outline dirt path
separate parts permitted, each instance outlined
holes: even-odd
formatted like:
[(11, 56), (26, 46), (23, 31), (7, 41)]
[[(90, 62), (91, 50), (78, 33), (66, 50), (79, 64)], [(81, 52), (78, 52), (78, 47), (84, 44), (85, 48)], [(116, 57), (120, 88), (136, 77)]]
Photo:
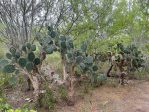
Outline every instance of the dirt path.
[(89, 95), (85, 95), (84, 99), (77, 102), (74, 107), (67, 107), (69, 106), (62, 107), (58, 107), (57, 112), (149, 112), (149, 82), (145, 81), (139, 81), (131, 82), (130, 80), (129, 85), (124, 86), (110, 87), (104, 86), (96, 89)]

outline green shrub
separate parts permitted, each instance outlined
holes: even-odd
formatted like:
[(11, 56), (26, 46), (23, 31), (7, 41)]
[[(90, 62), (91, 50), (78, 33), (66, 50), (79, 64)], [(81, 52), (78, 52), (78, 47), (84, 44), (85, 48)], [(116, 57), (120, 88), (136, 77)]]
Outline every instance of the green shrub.
[(44, 87), (46, 88), (46, 92), (45, 93), (41, 93), (40, 95), (39, 102), (39, 107), (42, 107), (48, 109), (49, 111), (53, 110), (56, 102), (56, 99), (54, 97), (53, 91), (48, 88), (49, 87)]
[(64, 100), (67, 100), (67, 94), (68, 96), (67, 91), (67, 90), (65, 86), (62, 85), (58, 87), (58, 93), (60, 94), (60, 98)]
[(38, 112), (36, 111), (31, 109), (25, 108), (23, 108), (13, 109), (4, 99), (0, 98), (0, 112)]

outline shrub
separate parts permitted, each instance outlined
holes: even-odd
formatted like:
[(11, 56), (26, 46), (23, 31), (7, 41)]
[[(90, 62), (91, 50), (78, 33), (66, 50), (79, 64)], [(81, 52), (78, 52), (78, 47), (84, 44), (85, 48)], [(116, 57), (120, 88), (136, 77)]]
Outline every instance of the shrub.
[(4, 99), (0, 98), (0, 111), (3, 112), (38, 112), (36, 111), (31, 109), (25, 108), (23, 108), (13, 109)]

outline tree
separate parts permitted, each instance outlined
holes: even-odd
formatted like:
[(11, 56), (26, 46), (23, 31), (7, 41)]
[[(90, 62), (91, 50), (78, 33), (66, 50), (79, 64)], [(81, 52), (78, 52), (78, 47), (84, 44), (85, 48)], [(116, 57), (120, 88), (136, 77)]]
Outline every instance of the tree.
[(53, 4), (53, 0), (49, 1), (45, 0), (41, 1), (33, 0), (1, 0), (0, 3), (0, 11), (1, 9), (0, 18), (1, 24), (3, 24), (3, 27), (1, 31), (1, 35), (8, 41), (5, 41), (11, 44), (9, 45), (13, 45), (17, 46), (18, 42), (20, 44), (33, 40), (33, 37), (37, 31), (40, 31), (43, 27), (47, 19), (49, 12), (49, 11)]

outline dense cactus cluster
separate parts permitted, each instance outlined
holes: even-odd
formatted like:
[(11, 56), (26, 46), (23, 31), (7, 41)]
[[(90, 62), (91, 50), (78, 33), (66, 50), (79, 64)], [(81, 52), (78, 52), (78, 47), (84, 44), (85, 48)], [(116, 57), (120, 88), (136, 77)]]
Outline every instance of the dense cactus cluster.
[(9, 64), (4, 67), (4, 72), (11, 73), (15, 72), (15, 71), (20, 69), (17, 67), (20, 67), (24, 69), (24, 68), (29, 72), (30, 72), (37, 66), (35, 65), (39, 65), (40, 63), (40, 59), (39, 57), (35, 55), (34, 51), (36, 50), (36, 46), (29, 43), (28, 43), (24, 45), (23, 45), (21, 50), (15, 49), (17, 48), (12, 47), (9, 49), (9, 53), (6, 53), (6, 56), (9, 62)]
[(107, 76), (110, 76), (109, 73), (110, 75), (110, 72), (114, 66), (115, 70), (117, 69), (115, 68), (119, 68), (119, 69), (121, 73), (123, 72), (127, 72), (127, 73), (135, 71), (142, 67), (143, 67), (144, 61), (143, 56), (141, 52), (142, 51), (139, 51), (137, 47), (134, 45), (133, 44), (125, 47), (125, 46), (122, 45), (124, 44), (118, 43), (116, 46), (115, 50), (117, 51), (115, 52), (111, 52), (109, 56), (111, 57), (111, 66), (108, 71), (107, 74)]
[[(64, 63), (65, 63), (67, 69), (65, 70), (69, 73), (71, 72), (75, 73), (79, 71), (82, 74), (90, 74), (89, 79), (92, 73), (92, 77), (93, 76), (97, 75), (98, 68), (96, 64), (94, 62), (94, 58), (91, 56), (87, 54), (87, 42), (85, 41), (81, 44), (80, 48), (75, 48), (73, 42), (72, 38), (66, 36), (62, 36), (60, 35), (55, 31), (54, 31), (52, 27), (48, 27), (48, 34), (47, 36), (43, 38), (37, 37), (38, 40), (40, 44), (43, 48), (43, 49), (46, 53), (47, 54), (51, 54), (55, 51), (56, 51), (60, 52), (63, 62)], [(72, 70), (73, 68), (73, 72)], [(74, 73), (73, 75), (75, 75)]]
[(67, 86), (68, 92), (68, 97), (69, 101), (70, 101), (68, 105), (73, 105), (74, 103), (74, 90), (75, 84), (74, 86), (74, 81), (77, 81), (78, 77), (77, 76), (81, 77), (84, 76), (91, 81), (92, 85), (93, 84), (101, 79), (105, 80), (105, 78), (101, 77), (99, 77), (99, 72), (98, 67), (95, 63), (94, 58), (93, 56), (87, 54), (87, 41), (82, 42), (82, 43), (79, 48), (77, 48), (74, 46), (72, 38), (71, 38), (67, 36), (63, 36), (59, 35), (56, 31), (54, 31), (52, 27), (48, 27), (48, 34), (46, 37), (42, 38), (38, 36), (37, 35), (37, 39), (42, 47), (43, 52), (44, 52), (47, 54), (51, 54), (56, 51), (60, 53), (63, 67), (63, 75), (62, 77), (64, 82)]
[(134, 45), (133, 44), (126, 47), (125, 47), (120, 43), (118, 44), (117, 45), (117, 46), (120, 52), (121, 55), (122, 53), (122, 58), (119, 54), (116, 58), (116, 60), (119, 61), (121, 60), (119, 59), (124, 60), (125, 60), (127, 64), (129, 71), (134, 71), (140, 68), (141, 66), (142, 68), (144, 63), (143, 54), (142, 55), (141, 51), (139, 51), (137, 47)]

